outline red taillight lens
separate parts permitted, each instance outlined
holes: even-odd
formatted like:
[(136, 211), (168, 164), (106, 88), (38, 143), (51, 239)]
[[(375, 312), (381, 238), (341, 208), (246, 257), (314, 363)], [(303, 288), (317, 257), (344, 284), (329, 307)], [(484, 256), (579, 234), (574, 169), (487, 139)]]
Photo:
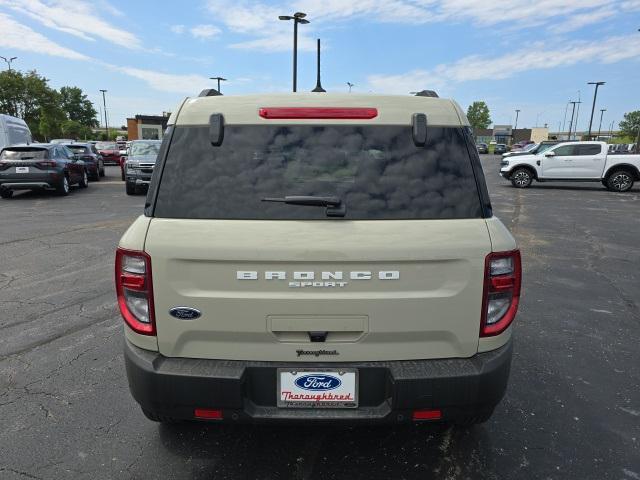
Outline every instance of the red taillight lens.
[(518, 308), (521, 285), (521, 259), (519, 250), (505, 252), (492, 253), (487, 256), (485, 262), (485, 277), (480, 336), (485, 337), (498, 335), (507, 329), (514, 319)]
[(329, 107), (263, 107), (259, 109), (259, 116), (266, 119), (374, 119), (378, 114), (377, 108)]
[(147, 253), (118, 248), (116, 254), (115, 270), (116, 288), (119, 308), (123, 318), (129, 327), (137, 333), (145, 335), (156, 335), (154, 312), (151, 267), (151, 259)]
[(196, 408), (194, 411), (194, 417), (200, 419), (210, 419), (219, 420), (223, 419), (223, 415), (222, 410), (213, 409), (209, 409)]

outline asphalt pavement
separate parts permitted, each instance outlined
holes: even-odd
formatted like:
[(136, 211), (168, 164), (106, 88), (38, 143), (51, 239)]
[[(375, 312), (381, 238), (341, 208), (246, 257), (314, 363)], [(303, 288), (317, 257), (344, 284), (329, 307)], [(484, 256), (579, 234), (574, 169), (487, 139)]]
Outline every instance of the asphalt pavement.
[(116, 167), (107, 167), (108, 177), (64, 198), (38, 193), (22, 193), (0, 203), (0, 479), (324, 479), (640, 479), (640, 187), (627, 194), (610, 193), (598, 184), (541, 184), (519, 191), (498, 176), (498, 157), (482, 156), (495, 212), (511, 230), (521, 246), (524, 270), (523, 297), (515, 329), (515, 354), (507, 396), (488, 423), (467, 430), (436, 425), (401, 427), (281, 427), (223, 426), (197, 423), (165, 426), (147, 421), (129, 394), (122, 357), (122, 323), (116, 308), (113, 281), (113, 252), (122, 233), (142, 210), (144, 196), (127, 197)]

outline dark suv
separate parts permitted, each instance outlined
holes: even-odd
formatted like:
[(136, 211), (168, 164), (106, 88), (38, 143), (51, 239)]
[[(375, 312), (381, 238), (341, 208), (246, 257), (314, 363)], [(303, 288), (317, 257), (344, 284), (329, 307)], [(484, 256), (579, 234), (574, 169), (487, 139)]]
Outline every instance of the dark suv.
[(0, 197), (5, 198), (10, 198), (15, 190), (35, 190), (40, 189), (53, 190), (60, 195), (68, 195), (71, 184), (76, 184), (85, 189), (88, 185), (87, 165), (65, 146), (60, 144), (32, 144), (13, 146), (3, 149), (0, 154)]
[(137, 194), (141, 188), (146, 188), (150, 183), (157, 157), (161, 144), (161, 140), (141, 140), (137, 141), (132, 141), (128, 150), (128, 154), (124, 166), (124, 172), (126, 184), (126, 193), (129, 195)]
[(102, 157), (98, 152), (94, 145), (87, 143), (74, 143), (65, 145), (82, 160), (85, 162), (88, 173), (90, 176), (92, 181), (99, 181), (101, 177), (105, 176), (104, 162)]

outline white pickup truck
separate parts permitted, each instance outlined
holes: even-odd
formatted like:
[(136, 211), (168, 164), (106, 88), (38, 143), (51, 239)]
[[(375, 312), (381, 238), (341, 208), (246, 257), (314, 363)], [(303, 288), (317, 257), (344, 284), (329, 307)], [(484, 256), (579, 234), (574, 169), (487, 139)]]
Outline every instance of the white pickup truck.
[(511, 181), (513, 186), (517, 188), (526, 188), (535, 180), (541, 182), (560, 181), (600, 182), (611, 191), (622, 192), (628, 191), (633, 187), (634, 181), (640, 180), (640, 155), (627, 154), (623, 155), (609, 154), (606, 142), (587, 141), (560, 143), (539, 154), (525, 155), (504, 158), (501, 163), (500, 175)]

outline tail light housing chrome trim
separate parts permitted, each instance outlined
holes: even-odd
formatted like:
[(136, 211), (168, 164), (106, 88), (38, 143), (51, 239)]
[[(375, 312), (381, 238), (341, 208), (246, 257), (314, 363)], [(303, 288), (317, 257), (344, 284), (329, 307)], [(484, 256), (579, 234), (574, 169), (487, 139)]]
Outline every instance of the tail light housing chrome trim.
[[(122, 316), (127, 325), (135, 332), (142, 335), (155, 336), (156, 330), (153, 297), (151, 258), (146, 252), (118, 248), (116, 252), (115, 267), (115, 279), (118, 305)], [(139, 309), (135, 312), (134, 304)]]
[(516, 315), (519, 303), (522, 275), (520, 250), (490, 253), (485, 260), (485, 268), (480, 337), (489, 337), (498, 335), (505, 331), (512, 323)]

